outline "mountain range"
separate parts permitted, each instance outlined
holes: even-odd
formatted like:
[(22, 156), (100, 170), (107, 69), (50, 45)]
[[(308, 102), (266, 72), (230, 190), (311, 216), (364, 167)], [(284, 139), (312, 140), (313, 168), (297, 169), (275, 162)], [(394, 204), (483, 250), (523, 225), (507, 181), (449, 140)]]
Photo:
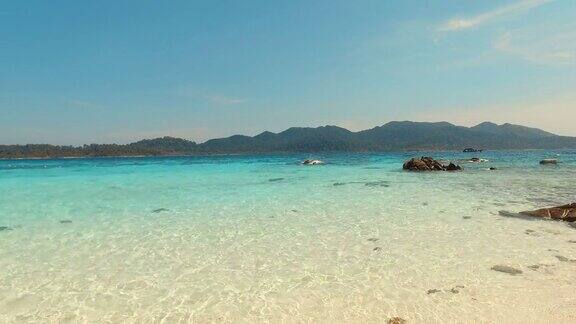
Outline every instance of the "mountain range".
[(390, 122), (385, 125), (366, 130), (355, 132), (336, 126), (325, 126), (313, 128), (301, 127), (293, 127), (279, 133), (264, 132), (255, 136), (234, 135), (230, 137), (209, 140), (200, 144), (180, 138), (167, 137), (143, 140), (128, 144), (94, 144), (79, 146), (58, 146), (46, 144), (11, 145), (0, 145), (0, 158), (93, 157), (99, 156), (184, 155), (268, 153), (311, 152), (341, 151), (356, 152), (387, 151), (450, 150), (461, 150), (468, 147), (489, 150), (518, 149), (576, 149), (576, 137), (559, 136), (539, 129), (510, 124), (497, 125), (493, 123), (485, 122), (473, 127), (457, 126), (447, 122), (439, 122), (435, 123), (402, 121), (403, 122)]

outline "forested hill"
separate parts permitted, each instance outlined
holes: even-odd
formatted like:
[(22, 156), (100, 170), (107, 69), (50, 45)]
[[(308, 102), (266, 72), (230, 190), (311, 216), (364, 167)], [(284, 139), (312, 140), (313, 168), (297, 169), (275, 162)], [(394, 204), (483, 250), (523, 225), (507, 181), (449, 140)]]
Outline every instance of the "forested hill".
[(539, 129), (509, 124), (498, 125), (486, 122), (473, 127), (458, 126), (445, 122), (435, 123), (407, 122), (391, 122), (384, 125), (355, 133), (337, 126), (326, 126), (314, 128), (291, 128), (279, 133), (265, 132), (252, 137), (239, 135), (212, 140), (199, 144), (183, 139), (168, 137), (145, 140), (123, 145), (115, 144), (95, 144), (79, 146), (59, 146), (44, 144), (14, 145), (0, 145), (0, 158), (90, 157), (121, 156), (195, 155), (218, 154), (303, 152), (342, 151), (356, 152), (369, 151), (445, 150), (461, 150), (468, 147), (483, 149), (576, 149), (576, 138), (556, 135)]

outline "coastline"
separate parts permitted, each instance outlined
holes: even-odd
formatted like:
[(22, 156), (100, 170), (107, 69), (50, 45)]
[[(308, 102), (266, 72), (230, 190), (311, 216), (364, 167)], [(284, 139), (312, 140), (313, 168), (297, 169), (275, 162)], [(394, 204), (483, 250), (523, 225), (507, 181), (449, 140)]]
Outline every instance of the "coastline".
[(380, 151), (316, 151), (312, 152), (304, 151), (284, 151), (262, 152), (215, 153), (195, 154), (166, 154), (144, 155), (92, 156), (69, 156), (37, 157), (7, 158), (0, 157), (0, 161), (8, 161), (31, 160), (86, 159), (103, 159), (126, 158), (163, 158), (208, 157), (237, 156), (267, 156), (306, 155), (313, 155), (318, 156), (340, 154), (399, 154), (412, 153), (416, 156), (424, 154), (441, 154), (445, 153), (452, 154), (459, 154), (471, 156), (480, 156), (484, 155), (488, 152), (544, 152), (576, 151), (576, 148), (560, 148), (556, 149), (534, 148), (528, 149), (487, 149), (480, 152), (462, 152), (462, 150), (445, 150), (441, 149), (435, 150), (402, 150)]

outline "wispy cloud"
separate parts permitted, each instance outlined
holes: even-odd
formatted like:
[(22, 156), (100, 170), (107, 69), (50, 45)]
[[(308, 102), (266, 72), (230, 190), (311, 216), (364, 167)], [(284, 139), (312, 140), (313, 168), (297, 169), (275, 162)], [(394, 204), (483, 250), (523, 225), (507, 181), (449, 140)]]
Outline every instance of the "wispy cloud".
[(474, 28), (491, 22), (499, 18), (512, 16), (543, 5), (554, 0), (521, 0), (521, 1), (494, 9), (494, 10), (486, 12), (467, 18), (455, 18), (448, 20), (439, 27), (439, 31), (454, 32)]
[(208, 100), (214, 103), (218, 104), (231, 105), (244, 103), (246, 100), (244, 99), (231, 97), (220, 95), (211, 94), (207, 94), (203, 97)]
[(84, 109), (93, 109), (95, 110), (104, 108), (102, 107), (104, 106), (95, 103), (83, 100), (73, 99), (66, 99), (65, 101), (68, 106), (70, 107)]
[(546, 37), (534, 37), (535, 33), (530, 31), (523, 31), (507, 32), (501, 35), (496, 40), (493, 44), (493, 48), (504, 53), (535, 63), (548, 64), (576, 65), (576, 31), (571, 28), (564, 31), (559, 31), (546, 33)]
[(179, 96), (188, 97), (208, 102), (219, 105), (235, 105), (244, 103), (247, 99), (230, 96), (203, 90), (199, 90), (193, 87), (185, 86), (175, 89), (174, 93)]

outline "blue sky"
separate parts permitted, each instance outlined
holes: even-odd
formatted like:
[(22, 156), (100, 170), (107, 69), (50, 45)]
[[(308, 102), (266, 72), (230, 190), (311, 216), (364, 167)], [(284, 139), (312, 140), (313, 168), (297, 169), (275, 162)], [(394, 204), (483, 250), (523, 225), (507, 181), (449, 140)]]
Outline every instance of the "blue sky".
[(540, 127), (559, 134), (576, 135), (576, 0), (439, 1), (350, 1), (336, 0), (298, 1), (192, 1), (1, 1), (0, 14), (0, 143), (37, 143), (76, 144), (99, 142), (127, 142), (136, 139), (170, 135), (199, 141), (239, 133), (253, 135), (264, 130), (279, 131), (292, 126), (316, 126), (332, 124), (356, 130), (372, 127), (392, 120), (445, 121), (471, 126), (482, 121), (511, 122)]

